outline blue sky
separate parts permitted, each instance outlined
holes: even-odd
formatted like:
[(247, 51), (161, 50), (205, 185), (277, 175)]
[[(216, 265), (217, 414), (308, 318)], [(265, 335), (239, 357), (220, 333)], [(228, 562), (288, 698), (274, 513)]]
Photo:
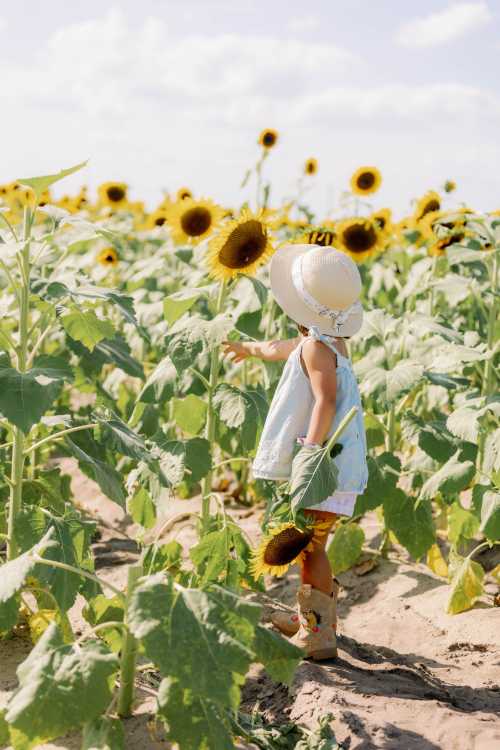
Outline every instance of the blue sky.
[(411, 199), (451, 178), (459, 184), (454, 199), (484, 210), (500, 208), (500, 87), (498, 74), (500, 54), (500, 1), (496, 0), (397, 2), (393, 0), (357, 0), (245, 2), (241, 0), (148, 0), (107, 3), (21, 0), (0, 3), (0, 105), (2, 113), (2, 182), (24, 174), (52, 171), (90, 157), (90, 164), (82, 178), (66, 184), (69, 189), (82, 180), (93, 187), (106, 178), (129, 182), (132, 198), (145, 199), (152, 208), (163, 192), (187, 184), (196, 194), (237, 206), (249, 195), (238, 188), (244, 171), (257, 157), (256, 137), (264, 126), (277, 127), (281, 137), (266, 166), (266, 177), (272, 180), (274, 202), (292, 193), (304, 159), (317, 156), (320, 167), (307, 196), (320, 217), (335, 204), (355, 168), (362, 164), (377, 164), (383, 173), (383, 186), (373, 201), (375, 206), (391, 205), (399, 215), (408, 209)]

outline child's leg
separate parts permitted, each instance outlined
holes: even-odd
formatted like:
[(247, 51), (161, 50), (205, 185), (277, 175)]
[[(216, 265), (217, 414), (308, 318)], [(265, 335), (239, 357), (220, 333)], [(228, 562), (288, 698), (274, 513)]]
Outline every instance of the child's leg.
[(332, 593), (332, 570), (325, 549), (329, 532), (333, 526), (337, 518), (336, 514), (324, 511), (307, 510), (307, 514), (311, 515), (315, 521), (331, 521), (330, 529), (327, 529), (326, 533), (314, 541), (314, 549), (306, 553), (301, 572), (302, 583), (308, 584), (328, 595)]

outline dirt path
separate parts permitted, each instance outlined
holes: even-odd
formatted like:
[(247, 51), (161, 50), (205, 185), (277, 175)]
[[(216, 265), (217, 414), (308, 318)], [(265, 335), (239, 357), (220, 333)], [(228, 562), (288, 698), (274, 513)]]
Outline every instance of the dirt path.
[[(258, 666), (252, 668), (243, 692), (243, 711), (258, 709), (260, 715), (273, 723), (293, 721), (314, 727), (319, 716), (332, 712), (334, 732), (346, 750), (497, 750), (500, 746), (500, 610), (481, 601), (472, 611), (452, 617), (444, 613), (448, 589), (446, 583), (432, 575), (426, 567), (405, 562), (404, 555), (392, 554), (364, 576), (352, 571), (339, 575), (342, 586), (339, 602), (340, 631), (338, 660), (319, 664), (304, 662), (299, 666), (291, 690), (272, 682)], [(135, 533), (122, 511), (104, 498), (93, 483), (75, 471), (70, 459), (65, 459), (64, 468), (72, 473), (75, 496), (80, 505), (103, 520), (102, 537), (94, 547), (99, 574), (121, 587), (125, 583), (126, 563), (136, 558), (134, 544), (122, 535)], [(140, 690), (137, 711), (125, 724), (127, 750), (169, 748), (169, 744), (153, 736), (147, 723), (155, 700), (149, 693)], [(15, 669), (32, 647), (23, 640), (0, 641), (0, 707), (16, 685)], [(282, 579), (268, 579), (268, 595), (290, 605), (299, 582), (296, 568)], [(259, 514), (244, 508), (230, 510), (255, 542), (259, 534)], [(165, 519), (200, 508), (198, 499), (165, 501)], [(170, 534), (188, 548), (194, 539), (192, 527), (182, 521)], [(44, 745), (44, 750), (78, 750), (80, 738), (76, 735)], [(370, 516), (363, 523), (369, 544), (375, 545), (376, 521)], [(72, 624), (77, 631), (85, 630), (80, 604), (71, 611)], [(270, 606), (264, 606), (264, 620), (270, 616)]]

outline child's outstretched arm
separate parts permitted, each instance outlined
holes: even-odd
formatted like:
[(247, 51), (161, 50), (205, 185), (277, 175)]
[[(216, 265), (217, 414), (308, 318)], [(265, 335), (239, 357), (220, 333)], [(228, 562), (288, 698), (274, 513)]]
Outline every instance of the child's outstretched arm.
[(296, 348), (302, 337), (298, 336), (294, 338), (283, 340), (274, 340), (258, 342), (224, 341), (223, 344), (225, 356), (237, 363), (249, 357), (256, 357), (268, 361), (275, 361), (286, 360), (292, 351)]
[[(313, 341), (307, 341), (302, 348), (302, 358), (308, 374), (315, 401), (311, 415), (305, 442), (309, 444), (317, 444), (322, 445), (326, 438), (335, 414), (336, 404), (336, 385), (335, 356), (332, 351), (321, 342)], [(332, 367), (332, 357), (334, 361)]]

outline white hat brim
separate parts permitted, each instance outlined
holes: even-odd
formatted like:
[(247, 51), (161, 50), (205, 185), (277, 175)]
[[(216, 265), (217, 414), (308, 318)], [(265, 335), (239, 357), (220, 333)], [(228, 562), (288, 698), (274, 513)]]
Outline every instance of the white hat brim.
[(348, 337), (352, 336), (360, 330), (363, 320), (363, 311), (353, 312), (341, 327), (340, 332), (334, 332), (333, 324), (329, 319), (319, 315), (308, 307), (303, 301), (296, 290), (292, 280), (292, 266), (296, 258), (311, 250), (315, 246), (308, 244), (289, 244), (280, 248), (273, 254), (270, 265), (270, 282), (272, 292), (278, 304), (289, 317), (297, 323), (306, 327), (316, 326), (320, 332), (326, 335), (344, 336)]

